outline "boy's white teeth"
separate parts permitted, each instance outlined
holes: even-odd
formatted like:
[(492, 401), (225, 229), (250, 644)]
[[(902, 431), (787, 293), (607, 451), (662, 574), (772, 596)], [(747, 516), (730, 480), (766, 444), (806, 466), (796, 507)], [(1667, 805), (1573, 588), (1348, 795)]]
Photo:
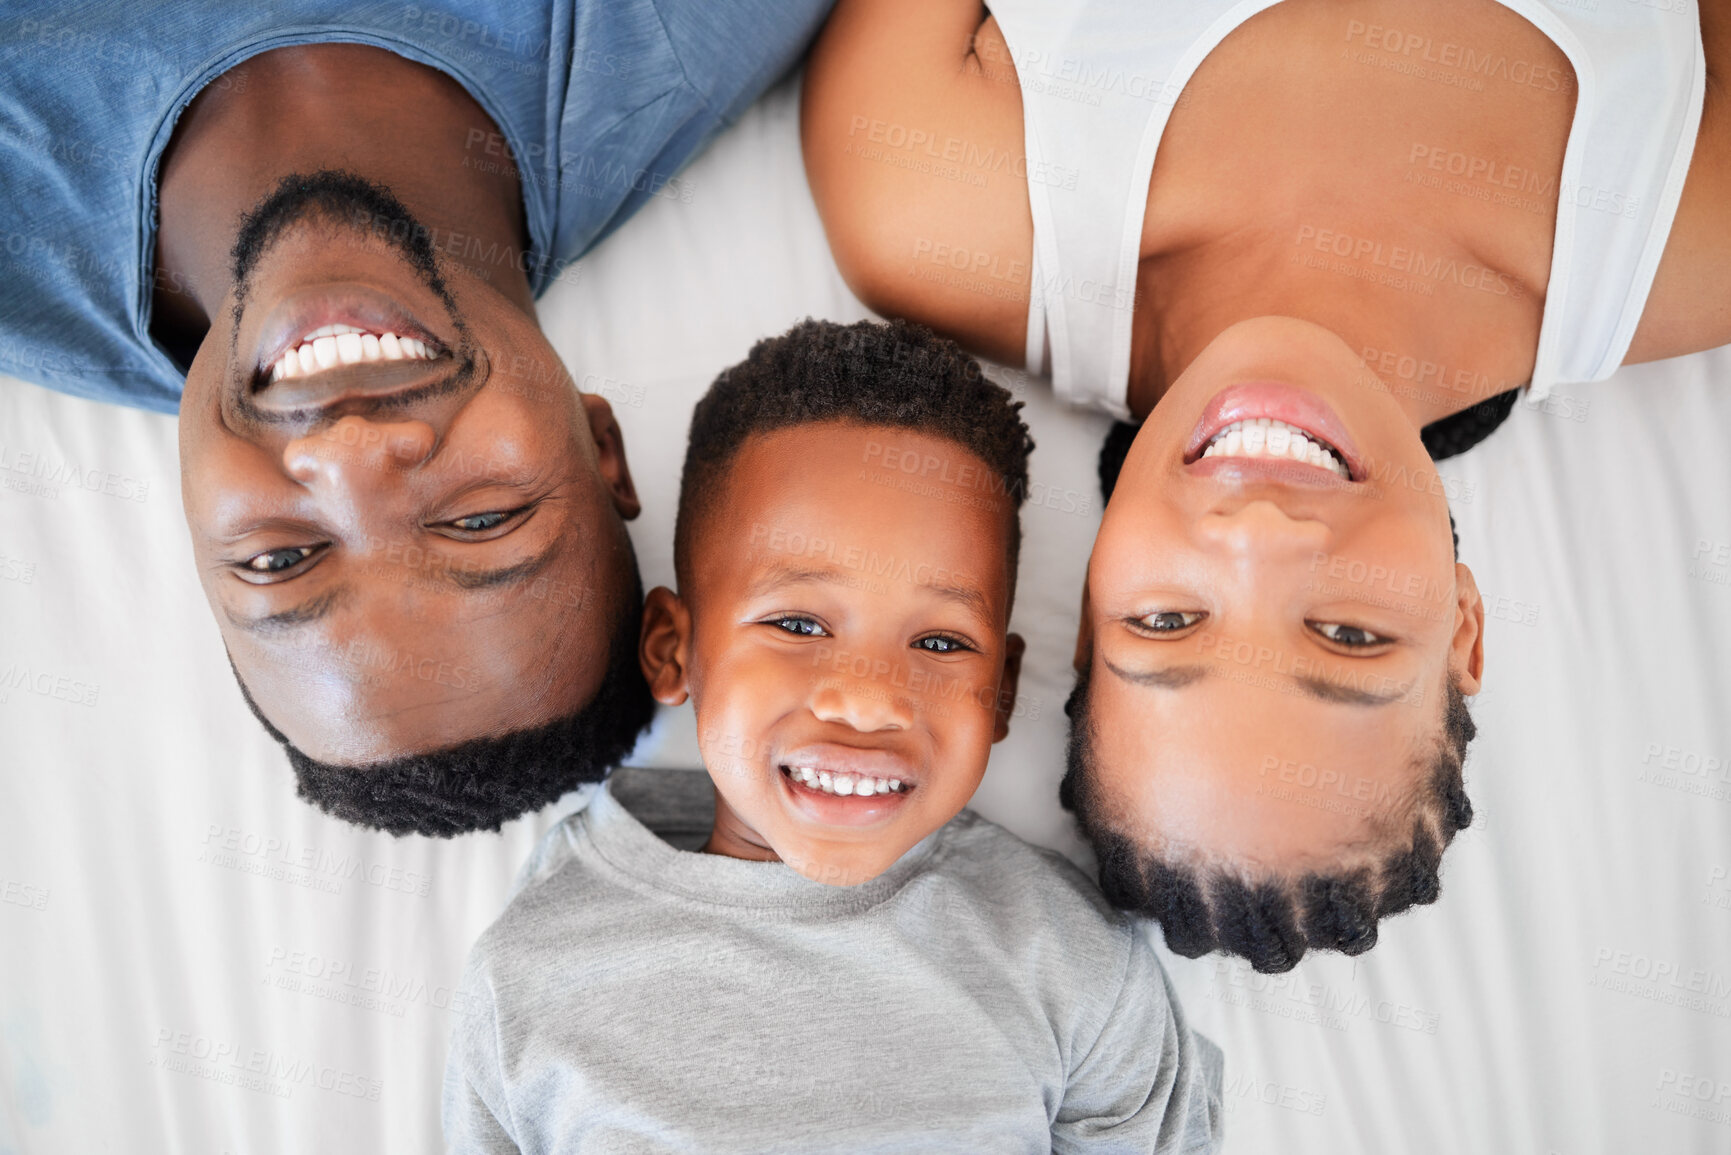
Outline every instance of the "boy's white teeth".
[(1283, 459), (1327, 468), (1344, 480), (1350, 480), (1350, 473), (1344, 462), (1332, 448), (1296, 427), (1276, 419), (1264, 417), (1231, 423), (1215, 435), (1201, 454), (1201, 458), (1218, 457)]
[(841, 796), (867, 796), (905, 792), (909, 787), (899, 779), (833, 772), (806, 766), (792, 766), (783, 768), (794, 780), (810, 788), (824, 793)]
[(305, 335), (297, 345), (286, 350), (272, 366), (269, 377), (271, 381), (309, 375), (341, 365), (388, 360), (432, 360), (437, 354), (425, 343), (413, 337), (399, 337), (393, 333), (376, 334), (343, 324), (325, 325)]

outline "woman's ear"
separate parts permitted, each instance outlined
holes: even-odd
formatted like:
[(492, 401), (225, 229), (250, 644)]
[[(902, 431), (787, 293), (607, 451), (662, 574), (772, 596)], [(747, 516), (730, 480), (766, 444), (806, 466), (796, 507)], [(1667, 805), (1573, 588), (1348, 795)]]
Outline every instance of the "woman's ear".
[(688, 676), (691, 619), (689, 610), (675, 593), (665, 587), (656, 587), (649, 592), (644, 605), (639, 652), (641, 668), (655, 701), (671, 706), (683, 705), (689, 695)]
[(1467, 565), (1456, 563), (1457, 594), (1457, 624), (1450, 648), (1450, 670), (1465, 697), (1475, 695), (1481, 688), (1484, 660), (1484, 631), (1485, 609), (1473, 575)]

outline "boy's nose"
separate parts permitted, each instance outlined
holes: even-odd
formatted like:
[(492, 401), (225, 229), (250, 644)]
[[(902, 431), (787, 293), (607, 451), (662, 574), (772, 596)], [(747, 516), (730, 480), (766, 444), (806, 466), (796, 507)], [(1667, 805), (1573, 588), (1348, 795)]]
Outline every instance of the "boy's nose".
[(894, 686), (887, 674), (881, 680), (869, 676), (827, 683), (817, 689), (811, 700), (810, 709), (819, 720), (844, 724), (861, 733), (908, 729), (912, 724), (912, 702)]

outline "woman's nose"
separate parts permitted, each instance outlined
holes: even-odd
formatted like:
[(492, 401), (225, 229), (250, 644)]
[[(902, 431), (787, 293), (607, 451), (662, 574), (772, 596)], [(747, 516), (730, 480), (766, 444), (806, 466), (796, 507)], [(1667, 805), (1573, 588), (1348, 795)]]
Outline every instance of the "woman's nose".
[(1269, 560), (1290, 555), (1309, 555), (1325, 547), (1329, 533), (1326, 523), (1310, 518), (1293, 518), (1272, 501), (1258, 500), (1249, 502), (1231, 513), (1214, 513), (1203, 517), (1198, 526), (1198, 534), (1205, 541), (1239, 558)]

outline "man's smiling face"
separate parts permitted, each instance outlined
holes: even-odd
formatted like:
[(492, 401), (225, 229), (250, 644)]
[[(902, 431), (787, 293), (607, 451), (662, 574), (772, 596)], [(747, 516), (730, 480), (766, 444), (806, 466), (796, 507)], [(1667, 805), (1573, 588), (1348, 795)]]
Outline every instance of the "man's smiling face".
[(477, 279), (437, 264), (421, 228), (386, 190), (342, 173), (289, 179), (249, 216), (235, 245), (236, 287), (217, 314), (188, 375), (180, 421), (183, 498), (199, 572), (233, 663), (261, 711), (301, 750), (322, 761), (357, 766), (531, 726), (572, 712), (593, 697), (606, 667), (611, 624), (635, 572), (622, 520), (638, 511), (617, 429), (604, 400), (580, 396), (533, 319)]

